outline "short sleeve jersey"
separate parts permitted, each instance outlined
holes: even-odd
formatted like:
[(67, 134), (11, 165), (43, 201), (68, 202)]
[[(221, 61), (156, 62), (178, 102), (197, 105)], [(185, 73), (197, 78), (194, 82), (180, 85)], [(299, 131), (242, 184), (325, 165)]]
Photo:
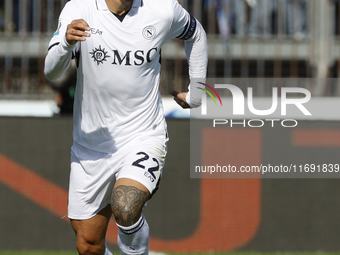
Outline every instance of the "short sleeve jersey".
[(161, 68), (160, 63), (161, 48), (166, 40), (177, 37), (185, 40), (190, 38), (194, 32), (196, 20), (185, 11), (176, 0), (134, 0), (131, 9), (121, 22), (108, 8), (104, 0), (71, 0), (65, 6), (60, 15), (58, 29), (50, 41), (49, 48), (53, 47), (65, 40), (65, 34), (68, 24), (77, 19), (84, 19), (90, 27), (91, 36), (83, 42), (78, 42), (73, 49), (72, 55), (76, 58), (77, 68), (77, 80), (74, 111), (74, 129), (73, 133), (74, 141), (87, 148), (98, 151), (111, 152), (135, 138), (155, 134), (156, 130), (162, 130), (163, 134), (166, 127), (164, 117), (162, 103), (159, 91), (160, 73)]

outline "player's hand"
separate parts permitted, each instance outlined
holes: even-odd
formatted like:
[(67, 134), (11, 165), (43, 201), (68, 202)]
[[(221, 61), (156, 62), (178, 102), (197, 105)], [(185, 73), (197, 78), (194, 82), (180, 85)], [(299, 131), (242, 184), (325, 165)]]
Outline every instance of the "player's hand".
[(178, 104), (183, 108), (185, 109), (190, 108), (189, 104), (187, 104), (186, 99), (187, 92), (179, 92), (172, 90), (170, 90), (169, 93), (170, 94), (175, 97), (174, 98), (174, 99), (177, 103)]
[(86, 39), (86, 37), (90, 37), (90, 33), (84, 32), (86, 31), (90, 31), (90, 27), (89, 26), (83, 19), (78, 19), (80, 20), (74, 20), (68, 25), (66, 33), (66, 38), (67, 42), (71, 45), (73, 45), (78, 41), (85, 41)]

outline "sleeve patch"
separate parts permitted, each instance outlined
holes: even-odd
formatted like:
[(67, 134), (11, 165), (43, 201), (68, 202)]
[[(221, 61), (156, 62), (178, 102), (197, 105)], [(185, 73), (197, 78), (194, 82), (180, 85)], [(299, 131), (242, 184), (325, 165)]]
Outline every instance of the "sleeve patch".
[(62, 25), (61, 21), (59, 21), (58, 28), (57, 29), (53, 35), (53, 37), (56, 36), (58, 36), (60, 32), (60, 29)]

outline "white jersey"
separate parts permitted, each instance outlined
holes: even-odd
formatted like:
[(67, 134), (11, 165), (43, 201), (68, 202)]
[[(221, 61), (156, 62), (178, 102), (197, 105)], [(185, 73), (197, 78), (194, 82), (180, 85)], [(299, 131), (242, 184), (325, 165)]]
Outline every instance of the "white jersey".
[[(58, 28), (50, 42), (49, 49), (56, 56), (62, 55), (68, 57), (58, 58), (51, 56), (46, 58), (45, 72), (46, 74), (46, 66), (61, 65), (64, 70), (69, 63), (71, 56), (76, 58), (77, 70), (77, 80), (74, 109), (74, 126), (73, 137), (75, 142), (89, 149), (102, 152), (112, 152), (118, 149), (123, 145), (137, 137), (152, 135), (163, 134), (166, 127), (160, 94), (158, 89), (160, 78), (160, 64), (161, 48), (166, 40), (177, 37), (186, 40), (191, 38), (195, 32), (198, 22), (182, 8), (176, 0), (134, 0), (132, 7), (123, 20), (121, 21), (108, 9), (105, 0), (71, 0), (65, 6), (60, 16)], [(78, 42), (74, 45), (67, 45), (65, 34), (68, 24), (77, 19), (84, 19), (90, 27), (91, 36), (83, 42)], [(54, 61), (65, 62), (65, 64), (53, 63)]]

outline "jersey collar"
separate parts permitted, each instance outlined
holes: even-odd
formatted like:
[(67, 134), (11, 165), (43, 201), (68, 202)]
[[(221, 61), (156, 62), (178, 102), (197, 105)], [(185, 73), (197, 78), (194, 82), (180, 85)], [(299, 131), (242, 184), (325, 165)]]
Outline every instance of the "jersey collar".
[[(108, 9), (107, 5), (105, 0), (96, 0), (97, 9), (101, 11), (107, 11)], [(142, 0), (134, 0), (131, 8), (132, 9), (141, 7), (143, 5)]]

